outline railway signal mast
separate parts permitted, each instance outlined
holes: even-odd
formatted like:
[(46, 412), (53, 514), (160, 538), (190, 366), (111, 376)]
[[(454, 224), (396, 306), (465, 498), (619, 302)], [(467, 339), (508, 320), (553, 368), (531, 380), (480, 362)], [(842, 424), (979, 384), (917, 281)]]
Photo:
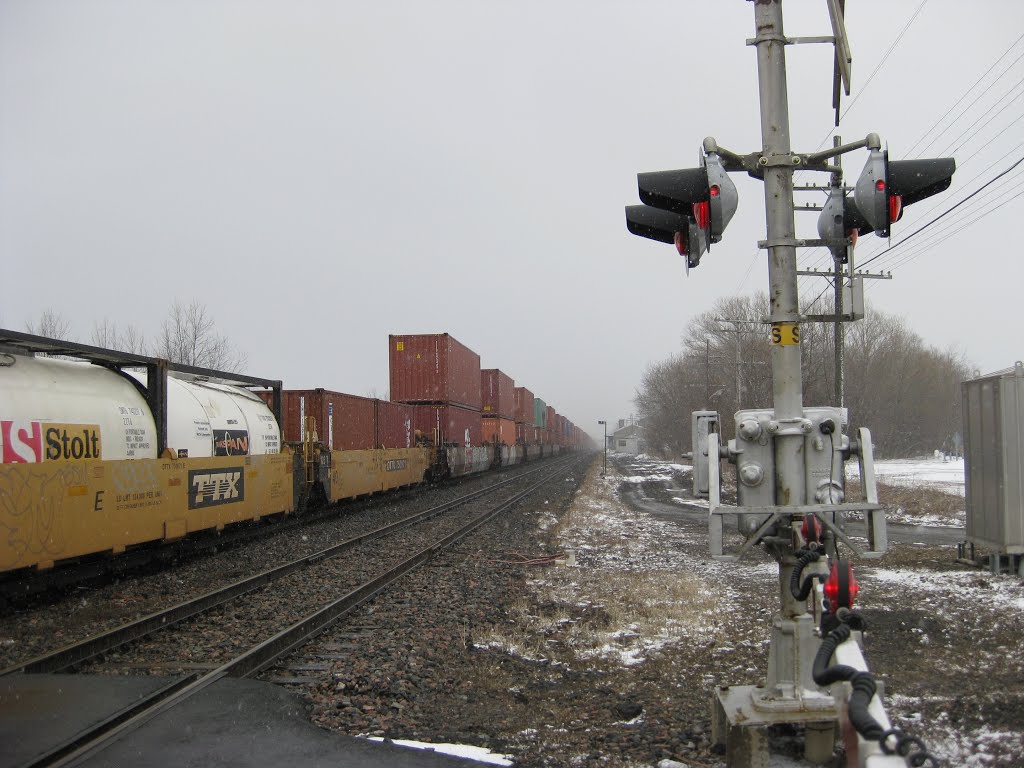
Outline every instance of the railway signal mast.
[[(830, 43), (836, 47), (836, 81), (833, 106), (838, 110), (840, 80), (848, 95), (851, 59), (843, 23), (842, 0), (827, 0), (834, 35), (816, 38), (787, 38), (784, 33), (781, 0), (754, 0), (756, 37), (746, 42), (757, 50), (762, 148), (743, 156), (721, 147), (713, 137), (704, 139), (701, 168), (638, 174), (641, 205), (626, 207), (627, 228), (636, 235), (675, 245), (690, 271), (722, 236), (737, 207), (737, 192), (727, 173), (744, 172), (764, 182), (767, 237), (757, 245), (768, 252), (773, 407), (739, 411), (734, 415), (735, 439), (721, 446), (717, 432), (707, 436), (710, 548), (715, 558), (734, 561), (755, 545), (761, 544), (779, 563), (780, 610), (774, 615), (766, 685), (718, 688), (713, 705), (716, 738), (726, 743), (729, 766), (761, 766), (767, 749), (765, 726), (787, 723), (805, 727), (805, 758), (818, 764), (832, 759), (838, 709), (831, 694), (815, 683), (812, 668), (821, 640), (822, 583), (831, 573), (825, 562), (808, 565), (798, 558), (820, 540), (827, 549), (840, 540), (859, 557), (878, 557), (886, 548), (885, 521), (875, 492), (870, 432), (862, 427), (853, 437), (842, 434), (848, 418), (844, 407), (803, 407), (796, 252), (799, 247), (826, 247), (844, 257), (859, 234), (875, 233), (886, 238), (906, 206), (947, 189), (956, 166), (952, 158), (890, 162), (878, 135), (816, 153), (796, 153), (791, 148), (785, 58), (785, 46), (795, 43)], [(869, 158), (851, 194), (836, 184), (819, 218), (819, 239), (797, 239), (794, 219), (793, 174), (797, 169), (842, 174), (833, 158), (867, 147)], [(737, 465), (737, 506), (722, 506), (719, 496), (719, 458), (726, 458)], [(865, 493), (864, 501), (846, 501), (844, 462), (853, 455), (859, 460)], [(843, 521), (849, 512), (862, 513), (867, 524), (867, 548), (854, 542), (844, 532)], [(744, 540), (735, 551), (725, 553), (724, 515), (737, 515)], [(810, 601), (792, 586), (794, 571), (815, 574), (819, 582)], [(902, 757), (886, 758), (873, 741), (861, 751), (861, 760), (874, 753), (873, 766), (903, 765)]]

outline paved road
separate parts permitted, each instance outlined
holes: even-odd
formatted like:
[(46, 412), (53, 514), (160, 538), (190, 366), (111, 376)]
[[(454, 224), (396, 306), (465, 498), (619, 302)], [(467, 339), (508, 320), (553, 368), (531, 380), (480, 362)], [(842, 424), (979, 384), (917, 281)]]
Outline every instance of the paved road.
[[(623, 497), (631, 506), (648, 512), (662, 519), (675, 522), (699, 523), (706, 531), (707, 523), (707, 503), (695, 502), (693, 504), (667, 503), (639, 496), (639, 486), (623, 489)], [(966, 539), (965, 529), (961, 527), (924, 526), (889, 523), (887, 527), (889, 541), (896, 543), (943, 545), (955, 546)], [(848, 535), (866, 537), (866, 530), (862, 523), (848, 523)], [(687, 497), (688, 493), (680, 492), (680, 496)], [(725, 524), (729, 525), (728, 517)]]

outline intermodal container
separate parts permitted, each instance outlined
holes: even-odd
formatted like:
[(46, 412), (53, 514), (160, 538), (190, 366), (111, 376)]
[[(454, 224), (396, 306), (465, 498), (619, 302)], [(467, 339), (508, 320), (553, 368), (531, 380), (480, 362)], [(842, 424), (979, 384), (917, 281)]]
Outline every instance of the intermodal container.
[(318, 440), (332, 450), (359, 450), (375, 448), (376, 433), (375, 400), (367, 398), (321, 389), (307, 390), (286, 390), (282, 391), (283, 405), (282, 412), (283, 418), (282, 431), (285, 442), (301, 442), (303, 438), (303, 425), (306, 417), (313, 417)]
[(542, 430), (547, 427), (547, 407), (546, 402), (539, 398), (535, 398), (534, 403), (534, 425)]
[(535, 400), (532, 392), (524, 387), (514, 387), (515, 406), (514, 421), (519, 424), (533, 425), (535, 416), (534, 405)]
[(388, 449), (399, 448), (406, 448), (415, 446), (415, 428), (413, 424), (413, 414), (415, 406), (383, 400), (376, 400), (376, 442), (375, 447)]
[(528, 445), (533, 444), (534, 440), (534, 428), (532, 425), (528, 425), (521, 423), (516, 423), (516, 441), (521, 444)]
[(484, 414), (509, 419), (514, 419), (515, 413), (515, 393), (514, 382), (512, 378), (498, 369), (482, 369), (480, 378), (482, 397), (482, 405), (481, 410)]
[(480, 356), (448, 334), (425, 334), (421, 335), (389, 335), (390, 398), (394, 402), (450, 404), (481, 410), (481, 389)]
[(416, 405), (413, 409), (413, 421), (415, 430), (435, 445), (444, 445), (460, 447), (479, 447), (483, 442), (481, 430), (481, 419), (479, 411), (454, 405)]
[(547, 405), (546, 412), (545, 428), (552, 433), (557, 433), (557, 413), (553, 407)]
[(499, 417), (491, 417), (483, 416), (481, 420), (482, 437), (484, 443), (497, 443), (507, 445), (514, 445), (516, 442), (516, 425), (513, 420)]

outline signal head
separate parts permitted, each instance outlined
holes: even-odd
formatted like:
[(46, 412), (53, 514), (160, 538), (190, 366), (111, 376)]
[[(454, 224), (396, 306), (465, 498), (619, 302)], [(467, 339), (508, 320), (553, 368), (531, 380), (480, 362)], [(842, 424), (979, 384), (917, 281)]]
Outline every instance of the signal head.
[(889, 161), (885, 150), (871, 149), (867, 162), (855, 186), (854, 196), (856, 207), (870, 228), (881, 237), (890, 237), (891, 225), (902, 217), (903, 209), (912, 204), (943, 191), (949, 187), (956, 167), (954, 158), (941, 158), (895, 161)]

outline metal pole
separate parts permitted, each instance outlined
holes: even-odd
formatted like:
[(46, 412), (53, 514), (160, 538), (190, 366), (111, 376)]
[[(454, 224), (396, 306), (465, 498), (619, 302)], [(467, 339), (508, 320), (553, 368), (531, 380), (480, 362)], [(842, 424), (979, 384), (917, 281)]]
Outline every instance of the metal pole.
[[(834, 335), (835, 368), (834, 391), (835, 407), (842, 407), (844, 398), (844, 349), (845, 337), (843, 315), (843, 286), (844, 276), (842, 262), (837, 254), (833, 252), (834, 260), (834, 285), (835, 291), (834, 308), (835, 312)], [(841, 155), (836, 158), (836, 164), (841, 168), (832, 176), (832, 186), (840, 186), (842, 182)], [(842, 145), (840, 136), (834, 136), (834, 147)], [(847, 257), (853, 248), (847, 247)]]
[(706, 404), (705, 408), (710, 409), (710, 401), (711, 397), (710, 388), (710, 341), (707, 336), (705, 339), (705, 362)]
[[(780, 0), (754, 0), (762, 143), (761, 165), (764, 179), (772, 333), (772, 364), (774, 412), (775, 504), (781, 508), (807, 504), (803, 443), (810, 426), (803, 413), (793, 186), (793, 172), (801, 160), (791, 152), (782, 4)], [(816, 710), (826, 722), (835, 718), (832, 699), (817, 692), (811, 671), (818, 644), (813, 635), (813, 620), (803, 601), (795, 600), (789, 587), (796, 561), (791, 533), (792, 517), (785, 515), (774, 534), (765, 537), (766, 548), (778, 562), (780, 611), (774, 615), (766, 685), (751, 691), (752, 708), (769, 722), (784, 722), (799, 713)], [(806, 729), (805, 758), (819, 764), (832, 755), (832, 727)], [(746, 737), (748, 754), (761, 751), (761, 745), (749, 728)]]
[[(771, 314), (773, 329), (782, 324), (797, 326), (799, 320), (793, 191), (794, 158), (791, 152), (782, 7), (781, 0), (758, 0), (754, 3), (762, 137), (762, 154), (769, 263)], [(800, 350), (799, 344), (776, 343), (772, 348), (773, 394), (775, 417), (781, 424), (780, 436), (776, 438), (776, 503), (785, 506), (805, 503), (804, 469), (802, 459), (803, 436), (788, 427), (798, 427), (803, 416)]]
[(736, 409), (741, 411), (742, 407), (741, 400), (742, 402), (742, 360), (741, 337), (740, 329), (737, 325), (735, 329), (736, 345)]

